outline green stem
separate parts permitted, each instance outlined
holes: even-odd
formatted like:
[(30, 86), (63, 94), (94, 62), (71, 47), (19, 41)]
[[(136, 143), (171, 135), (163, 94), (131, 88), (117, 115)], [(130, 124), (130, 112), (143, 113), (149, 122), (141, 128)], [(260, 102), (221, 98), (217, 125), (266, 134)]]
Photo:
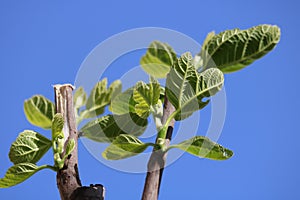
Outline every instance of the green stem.
[(165, 126), (168, 127), (170, 123), (174, 118), (177, 114), (179, 110), (175, 110), (168, 118), (166, 121)]
[(56, 172), (58, 171), (57, 167), (49, 165), (44, 165), (40, 166), (42, 168), (40, 169), (44, 169), (47, 168), (52, 170)]
[(178, 111), (179, 110), (174, 110), (176, 111), (172, 113), (167, 119), (165, 123), (158, 133), (157, 135), (157, 139), (164, 139), (166, 138), (167, 130), (169, 126), (169, 125), (176, 115)]
[(160, 143), (159, 141), (164, 140), (166, 137), (167, 129), (168, 127), (167, 126), (163, 126), (160, 130), (157, 135), (156, 142), (157, 144), (161, 144)]
[(170, 143), (171, 138), (174, 125), (174, 118), (175, 114), (173, 114), (175, 110), (174, 106), (169, 102), (166, 96), (165, 97), (163, 112), (163, 115), (161, 119), (162, 127), (158, 132), (156, 140), (156, 145), (153, 150), (147, 166), (148, 170), (145, 182), (144, 189), (142, 197), (142, 200), (157, 200), (163, 172), (165, 166), (166, 158), (166, 151), (165, 151), (168, 147)]

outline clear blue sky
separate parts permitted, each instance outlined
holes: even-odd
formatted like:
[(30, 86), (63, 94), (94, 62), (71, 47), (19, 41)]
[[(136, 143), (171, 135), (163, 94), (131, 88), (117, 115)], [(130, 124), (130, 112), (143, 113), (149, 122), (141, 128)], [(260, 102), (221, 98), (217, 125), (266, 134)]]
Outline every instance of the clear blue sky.
[[(28, 0), (24, 1), (0, 0), (0, 55), (1, 115), (0, 176), (11, 166), (8, 157), (10, 145), (21, 130), (28, 129), (40, 130), (44, 135), (51, 136), (47, 131), (37, 129), (27, 122), (23, 113), (23, 100), (35, 94), (42, 94), (53, 100), (52, 84), (69, 82), (73, 84), (78, 69), (83, 60), (96, 45), (112, 35), (132, 28), (154, 26), (177, 30), (201, 42), (209, 31), (214, 30), (218, 32), (236, 27), (245, 28), (264, 23), (280, 25), (282, 32), (281, 41), (275, 50), (243, 71), (226, 76), (227, 112), (225, 126), (219, 142), (236, 152), (232, 159), (222, 162), (199, 159), (186, 154), (165, 170), (160, 196), (161, 200), (177, 199), (238, 200), (262, 199), (266, 200), (299, 199), (300, 166), (299, 145), (300, 138), (299, 123), (300, 114), (299, 95), (299, 39), (300, 15), (297, 1), (260, 0), (246, 1), (233, 0), (223, 1), (172, 1), (98, 1), (94, 0), (88, 1)], [(79, 150), (79, 167), (83, 184), (102, 183), (107, 187), (106, 200), (124, 199), (129, 200), (140, 199), (144, 181), (145, 174), (129, 174), (110, 169), (93, 158), (81, 144)], [(56, 184), (55, 172), (45, 170), (38, 173), (24, 183), (8, 189), (0, 189), (0, 199), (60, 199)], [(40, 163), (52, 162), (50, 152)], [(115, 78), (120, 75), (117, 69), (107, 77)], [(137, 65), (140, 57), (133, 57), (132, 63)]]

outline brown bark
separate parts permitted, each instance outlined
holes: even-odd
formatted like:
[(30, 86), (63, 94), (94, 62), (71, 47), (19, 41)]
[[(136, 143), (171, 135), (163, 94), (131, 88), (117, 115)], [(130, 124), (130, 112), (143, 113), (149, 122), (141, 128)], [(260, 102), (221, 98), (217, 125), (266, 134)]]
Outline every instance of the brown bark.
[[(148, 169), (144, 187), (143, 195), (142, 196), (142, 200), (157, 200), (158, 198), (161, 181), (163, 172), (165, 165), (167, 153), (163, 153), (161, 150), (157, 150), (154, 148), (148, 163)], [(175, 110), (174, 106), (168, 101), (167, 97), (165, 97), (164, 103), (164, 107), (162, 119), (162, 124), (165, 124), (168, 118)], [(166, 148), (167, 147), (169, 146), (173, 131), (174, 123), (174, 118), (169, 124), (167, 131), (165, 143)]]
[(74, 110), (73, 103), (73, 87), (68, 84), (64, 85), (54, 85), (55, 94), (55, 98), (56, 112), (61, 113), (64, 117), (65, 124), (64, 125), (64, 132), (65, 144), (64, 151), (68, 141), (73, 138), (75, 142), (75, 147), (69, 157), (65, 160), (64, 167), (58, 171), (57, 176), (57, 184), (60, 194), (62, 200), (69, 200), (71, 195), (77, 188), (81, 186), (81, 182), (79, 178), (78, 167), (78, 137)]
[[(54, 85), (55, 95), (55, 104), (57, 113), (61, 113), (64, 117), (65, 122), (63, 131), (65, 140), (64, 143), (64, 151), (67, 144), (70, 139), (74, 139), (75, 143), (75, 148), (65, 161), (64, 167), (57, 172), (57, 184), (60, 194), (62, 200), (100, 200), (104, 200), (104, 187), (101, 185), (92, 185), (89, 187), (81, 187), (81, 182), (79, 177), (78, 168), (78, 133), (77, 129), (75, 116), (73, 102), (73, 86), (69, 84), (63, 85)], [(61, 155), (62, 157), (65, 155)]]

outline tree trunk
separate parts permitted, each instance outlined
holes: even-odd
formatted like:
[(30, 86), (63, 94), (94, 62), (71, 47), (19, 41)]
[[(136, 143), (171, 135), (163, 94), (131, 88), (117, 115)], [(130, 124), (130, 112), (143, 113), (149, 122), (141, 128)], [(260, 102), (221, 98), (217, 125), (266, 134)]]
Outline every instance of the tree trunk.
[[(167, 153), (163, 153), (161, 150), (157, 150), (154, 148), (148, 163), (148, 169), (144, 187), (143, 195), (142, 196), (142, 200), (157, 200), (158, 198), (161, 181), (163, 172), (165, 165)], [(166, 96), (165, 95), (164, 106), (164, 107), (162, 119), (162, 124), (164, 125), (169, 116), (175, 111), (175, 109), (173, 105), (169, 102)], [(175, 120), (174, 119), (169, 123), (166, 136), (165, 145), (167, 147), (169, 146), (173, 131), (174, 124)]]
[(63, 85), (54, 85), (55, 97), (55, 104), (57, 113), (61, 113), (64, 117), (65, 124), (63, 129), (64, 135), (64, 151), (69, 140), (74, 138), (75, 144), (75, 148), (65, 161), (64, 167), (57, 172), (57, 184), (60, 194), (62, 200), (92, 199), (99, 200), (104, 200), (104, 189), (102, 185), (98, 185), (87, 187), (81, 187), (81, 182), (79, 177), (78, 168), (78, 133), (77, 129), (75, 116), (73, 102), (73, 86), (69, 84)]

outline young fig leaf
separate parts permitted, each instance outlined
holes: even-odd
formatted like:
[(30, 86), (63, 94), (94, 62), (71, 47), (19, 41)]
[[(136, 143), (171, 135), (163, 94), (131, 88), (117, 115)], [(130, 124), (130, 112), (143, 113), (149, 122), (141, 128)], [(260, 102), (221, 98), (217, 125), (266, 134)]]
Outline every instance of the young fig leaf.
[(19, 163), (9, 168), (4, 177), (0, 179), (0, 188), (6, 188), (11, 187), (20, 183), (24, 181), (30, 177), (37, 172), (43, 169), (48, 168), (50, 167), (46, 165), (44, 165), (39, 167), (34, 164), (30, 163)]
[(79, 87), (78, 90), (77, 88), (74, 94), (74, 107), (76, 111), (76, 113), (78, 112), (79, 108), (80, 108), (86, 104), (87, 98), (86, 92), (84, 91), (83, 87)]
[(172, 48), (168, 44), (157, 41), (153, 41), (150, 45), (146, 53), (141, 59), (140, 63), (143, 70), (147, 72), (150, 75), (156, 78), (165, 78), (174, 62), (176, 59), (176, 54)]
[(178, 148), (189, 153), (198, 157), (206, 158), (214, 160), (224, 160), (228, 159), (233, 156), (233, 152), (230, 150), (225, 148), (218, 144), (203, 136), (196, 136), (188, 140), (182, 142), (176, 145), (173, 145), (169, 147), (169, 149), (174, 148)]
[(279, 27), (270, 25), (262, 25), (256, 26), (246, 30), (234, 29), (225, 31), (213, 36), (208, 38), (208, 42), (206, 39), (201, 52), (200, 56), (204, 61), (203, 65), (203, 69), (214, 67), (219, 68), (222, 72), (227, 73), (238, 71), (251, 64), (251, 63), (265, 55), (274, 48), (280, 39), (280, 31)]
[(111, 142), (118, 136), (122, 134), (128, 134), (132, 135), (137, 136), (141, 135), (146, 129), (148, 123), (147, 119), (144, 119), (133, 113), (129, 113), (122, 115), (109, 115), (101, 117), (88, 123), (81, 128), (82, 136), (98, 142)]
[(9, 153), (9, 157), (11, 161), (15, 164), (22, 163), (35, 163), (40, 160), (41, 157), (48, 151), (52, 144), (51, 141), (42, 135), (36, 132), (30, 130), (26, 130), (22, 132), (12, 144)]
[(203, 98), (212, 96), (216, 93), (221, 90), (224, 81), (224, 77), (222, 72), (216, 68), (212, 68), (200, 73), (197, 72), (193, 64), (193, 56), (189, 53), (185, 53), (175, 62), (170, 72), (167, 77), (166, 84), (166, 94), (169, 100), (173, 105), (176, 109), (175, 114), (176, 112), (175, 120), (182, 120), (190, 116), (194, 112), (205, 107), (208, 103), (208, 101), (203, 101)]
[(143, 118), (147, 118), (150, 114), (152, 108), (157, 104), (160, 97), (160, 86), (158, 82), (155, 82), (147, 84), (141, 81), (135, 85), (133, 93), (133, 98), (136, 103), (135, 108), (136, 114)]
[(112, 113), (117, 115), (121, 115), (131, 113), (135, 113), (135, 107), (136, 103), (133, 98), (133, 88), (129, 88), (131, 89), (128, 89), (122, 93), (119, 94), (115, 96), (112, 100), (109, 108)]
[(60, 139), (64, 138), (63, 130), (64, 124), (64, 119), (62, 114), (60, 113), (56, 113), (52, 121), (52, 140), (55, 141), (56, 141), (57, 138), (61, 138)]
[(71, 154), (75, 147), (75, 141), (73, 138), (68, 141), (65, 153), (64, 159), (65, 159)]
[(115, 138), (110, 146), (108, 146), (102, 154), (103, 157), (108, 160), (118, 160), (134, 156), (139, 154), (143, 152), (149, 146), (154, 146), (154, 144), (148, 143), (144, 143), (137, 138), (133, 136), (129, 135), (119, 135), (119, 136)]
[(109, 105), (113, 97), (114, 97), (119, 93), (121, 92), (122, 88), (121, 82), (119, 80), (115, 81), (107, 88), (107, 80), (105, 77), (104, 79), (96, 84), (92, 90), (91, 93), (88, 98), (86, 105), (86, 110), (85, 110), (79, 115), (82, 115), (81, 118), (92, 118), (97, 116), (103, 113), (106, 106)]
[(45, 129), (50, 129), (52, 124), (52, 120), (55, 113), (55, 109), (54, 105), (51, 101), (44, 97), (40, 95), (36, 95), (24, 101), (24, 112), (28, 121), (32, 124), (36, 126), (41, 127)]

